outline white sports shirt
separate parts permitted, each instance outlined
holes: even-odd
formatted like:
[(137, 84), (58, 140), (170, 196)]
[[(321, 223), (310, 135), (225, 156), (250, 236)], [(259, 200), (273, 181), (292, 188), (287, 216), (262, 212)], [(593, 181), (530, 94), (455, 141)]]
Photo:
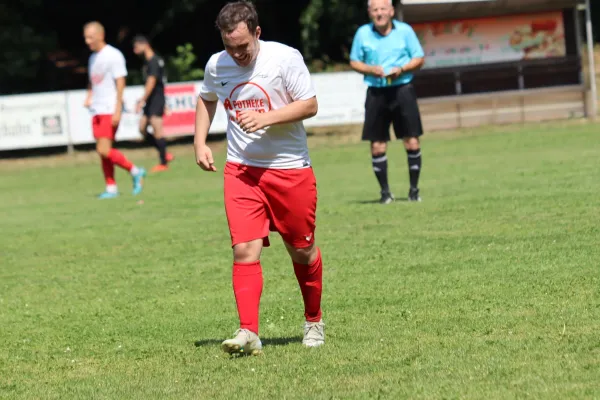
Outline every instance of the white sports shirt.
[(302, 122), (270, 126), (253, 133), (245, 133), (238, 124), (236, 114), (244, 110), (255, 110), (262, 113), (281, 108), (295, 101), (308, 100), (316, 95), (309, 72), (300, 53), (295, 49), (279, 43), (259, 41), (260, 49), (256, 61), (247, 67), (239, 67), (225, 51), (214, 54), (207, 63), (204, 80), (199, 95), (207, 101), (221, 100), (227, 113), (228, 121), (227, 133), (228, 145), (227, 160), (251, 166), (276, 169), (288, 169), (305, 168), (311, 165), (307, 147), (306, 132)]
[(92, 101), (91, 110), (94, 115), (112, 114), (115, 112), (117, 91), (115, 79), (127, 76), (127, 72), (125, 59), (123, 55), (119, 50), (112, 46), (106, 45), (98, 52), (93, 53), (89, 59), (88, 71), (90, 80), (92, 87)]

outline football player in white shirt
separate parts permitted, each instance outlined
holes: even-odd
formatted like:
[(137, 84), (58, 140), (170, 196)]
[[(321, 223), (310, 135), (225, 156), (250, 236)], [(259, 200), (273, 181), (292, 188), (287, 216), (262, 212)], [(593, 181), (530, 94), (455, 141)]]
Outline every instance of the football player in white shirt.
[(93, 53), (90, 57), (88, 71), (90, 83), (88, 87), (88, 94), (84, 105), (92, 112), (92, 128), (94, 137), (96, 141), (96, 149), (101, 158), (106, 185), (105, 191), (98, 198), (105, 199), (118, 197), (118, 191), (114, 175), (114, 166), (116, 165), (130, 172), (133, 180), (133, 195), (141, 193), (146, 172), (143, 168), (137, 167), (132, 163), (118, 150), (113, 148), (113, 144), (120, 120), (123, 106), (123, 94), (127, 73), (125, 59), (120, 51), (106, 43), (104, 27), (98, 22), (90, 22), (84, 26), (84, 34), (85, 42)]
[(241, 326), (233, 338), (223, 342), (222, 349), (229, 353), (259, 354), (263, 349), (259, 336), (259, 305), (263, 284), (260, 256), (263, 247), (269, 246), (268, 231), (277, 231), (282, 237), (290, 255), (301, 290), (305, 306), (304, 345), (308, 347), (321, 346), (325, 341), (324, 325), (321, 317), (322, 263), (321, 253), (315, 243), (315, 219), (317, 200), (316, 182), (308, 152), (306, 134), (302, 121), (316, 115), (318, 107), (315, 90), (308, 70), (301, 55), (297, 50), (279, 43), (259, 41), (261, 32), (255, 7), (247, 1), (236, 1), (223, 6), (216, 20), (226, 50), (213, 55), (208, 61), (196, 111), (196, 128), (194, 146), (198, 165), (205, 171), (217, 171), (210, 148), (205, 144), (219, 99), (223, 104), (228, 116), (227, 139), (228, 143), (227, 160), (224, 170), (225, 206), (233, 250), (233, 287)]

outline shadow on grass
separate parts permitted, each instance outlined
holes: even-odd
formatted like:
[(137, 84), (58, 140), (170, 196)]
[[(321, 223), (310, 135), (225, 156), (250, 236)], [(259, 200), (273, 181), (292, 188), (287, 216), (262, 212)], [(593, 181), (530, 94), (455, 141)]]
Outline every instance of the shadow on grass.
[[(381, 200), (377, 199), (373, 199), (371, 200), (354, 200), (350, 201), (350, 203), (355, 204), (367, 205), (374, 204), (379, 204)], [(395, 198), (394, 202), (406, 202), (409, 200), (406, 198)]]
[[(302, 339), (302, 336), (294, 336), (296, 337), (274, 338), (267, 338), (261, 339), (263, 346), (286, 346), (292, 343), (301, 343)], [(203, 339), (194, 342), (194, 346), (197, 347), (214, 346), (222, 344), (222, 340), (210, 339)]]

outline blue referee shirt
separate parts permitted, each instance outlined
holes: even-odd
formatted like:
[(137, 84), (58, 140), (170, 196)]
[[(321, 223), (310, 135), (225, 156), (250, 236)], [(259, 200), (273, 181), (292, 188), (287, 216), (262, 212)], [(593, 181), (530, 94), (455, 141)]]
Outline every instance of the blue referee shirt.
[[(350, 61), (359, 61), (369, 65), (382, 66), (386, 74), (394, 67), (403, 67), (414, 58), (424, 57), (424, 53), (421, 45), (413, 29), (407, 24), (393, 19), (393, 28), (387, 36), (383, 36), (377, 31), (372, 23), (361, 26), (357, 31), (354, 38), (350, 55)], [(413, 78), (413, 74), (409, 73), (405, 73), (389, 83), (387, 78), (381, 78), (366, 74), (364, 80), (369, 87), (380, 87), (393, 86), (410, 83)]]

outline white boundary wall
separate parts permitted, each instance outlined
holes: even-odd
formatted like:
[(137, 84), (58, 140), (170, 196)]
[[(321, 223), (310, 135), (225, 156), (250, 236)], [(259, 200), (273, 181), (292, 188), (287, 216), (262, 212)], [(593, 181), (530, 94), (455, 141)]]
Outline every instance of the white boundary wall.
[[(458, 129), (482, 125), (519, 123), (578, 118), (592, 115), (590, 95), (582, 85), (571, 86), (435, 98), (420, 99), (419, 103), (425, 130)], [(92, 134), (90, 113), (83, 105), (86, 91), (73, 91), (0, 97), (0, 151), (86, 144), (95, 143)], [(366, 87), (360, 74), (352, 72), (314, 74), (313, 79), (319, 102), (319, 113), (314, 117), (304, 122), (307, 127), (320, 127), (363, 123)], [(187, 136), (193, 134), (195, 102), (202, 82), (170, 83), (167, 88), (167, 103), (171, 111), (164, 119), (165, 131), (168, 136)], [(124, 98), (124, 111), (117, 135), (117, 141), (141, 140), (138, 130), (140, 115), (133, 112), (137, 99), (142, 96), (143, 86), (126, 87)], [(220, 103), (209, 133), (213, 134), (224, 133), (227, 126), (227, 117), (223, 107)]]
[[(91, 126), (91, 115), (83, 105), (86, 94), (85, 90), (21, 95), (0, 96), (0, 150), (10, 150), (74, 145), (94, 143)], [(319, 111), (317, 116), (304, 122), (307, 127), (361, 123), (364, 116), (364, 104), (366, 88), (359, 74), (352, 72), (313, 74), (313, 80), (319, 101)], [(189, 88), (193, 85), (194, 91), (185, 93), (175, 90), (175, 94), (167, 94), (170, 109), (187, 122), (169, 136), (184, 136), (193, 134), (193, 113), (196, 100), (202, 81), (167, 85), (172, 89), (185, 86)], [(117, 141), (137, 140), (141, 138), (138, 129), (140, 115), (134, 112), (136, 101), (142, 96), (143, 86), (129, 86), (124, 91), (124, 111), (117, 135)], [(227, 125), (227, 118), (223, 107), (220, 102), (210, 133), (224, 133)]]

